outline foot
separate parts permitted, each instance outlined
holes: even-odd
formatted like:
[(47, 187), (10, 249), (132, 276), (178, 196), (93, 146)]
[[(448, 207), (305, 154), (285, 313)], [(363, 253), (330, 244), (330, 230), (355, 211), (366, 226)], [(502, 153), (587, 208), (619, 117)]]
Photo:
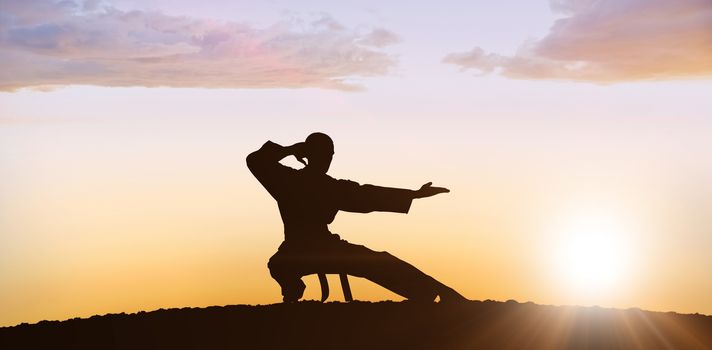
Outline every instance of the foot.
[(469, 300), (450, 287), (442, 286), (439, 291), (438, 296), (439, 294), (440, 303), (460, 303), (469, 301)]
[(433, 303), (438, 295), (434, 292), (430, 293), (425, 293), (422, 295), (416, 296), (412, 296), (409, 298), (405, 300), (405, 302), (416, 303)]
[(283, 302), (287, 303), (291, 303), (296, 302), (303, 297), (304, 291), (306, 287), (304, 283), (301, 279), (297, 279), (297, 281), (290, 285), (282, 288)]

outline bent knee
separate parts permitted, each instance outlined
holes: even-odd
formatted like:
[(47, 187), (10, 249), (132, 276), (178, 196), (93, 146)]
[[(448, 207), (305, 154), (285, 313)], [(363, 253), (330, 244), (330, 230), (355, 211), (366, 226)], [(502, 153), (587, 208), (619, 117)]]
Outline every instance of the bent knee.
[(286, 265), (283, 259), (276, 255), (271, 257), (268, 261), (267, 266), (270, 271), (279, 270), (283, 268)]
[(280, 254), (276, 254), (270, 258), (267, 264), (269, 270), (271, 275), (276, 278), (282, 276), (290, 276), (294, 275), (297, 271), (298, 267), (293, 258)]
[(272, 275), (277, 274), (284, 269), (286, 265), (283, 258), (280, 257), (276, 254), (270, 258), (267, 263), (267, 266), (269, 270)]

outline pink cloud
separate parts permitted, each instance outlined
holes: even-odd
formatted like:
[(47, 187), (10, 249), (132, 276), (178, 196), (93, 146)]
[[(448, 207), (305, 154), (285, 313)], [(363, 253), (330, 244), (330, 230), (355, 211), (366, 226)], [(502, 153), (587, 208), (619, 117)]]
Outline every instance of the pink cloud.
[(377, 47), (379, 48), (399, 43), (401, 40), (400, 36), (388, 30), (381, 28), (377, 28), (359, 40), (359, 44), (369, 46)]
[(554, 0), (550, 2), (553, 9), (565, 15), (554, 23), (547, 36), (539, 40), (523, 44), (514, 56), (505, 56), (486, 52), (478, 47), (466, 52), (453, 53), (446, 56), (443, 61), (460, 67), (465, 70), (474, 70), (484, 74), (494, 72), (511, 78), (530, 79), (559, 79), (607, 83), (625, 81), (712, 77), (712, 0)]
[(265, 28), (256, 28), (248, 24), (169, 16), (157, 12), (123, 11), (110, 7), (67, 1), (47, 1), (0, 0), (0, 84), (0, 90), (10, 91), (22, 88), (44, 88), (69, 85), (234, 88), (296, 88), (311, 87), (350, 90), (361, 88), (349, 81), (354, 78), (384, 75), (396, 63), (391, 56), (378, 49), (390, 43), (387, 38), (375, 43), (370, 42), (374, 33), (360, 33), (346, 28), (326, 15), (305, 26), (284, 21)]

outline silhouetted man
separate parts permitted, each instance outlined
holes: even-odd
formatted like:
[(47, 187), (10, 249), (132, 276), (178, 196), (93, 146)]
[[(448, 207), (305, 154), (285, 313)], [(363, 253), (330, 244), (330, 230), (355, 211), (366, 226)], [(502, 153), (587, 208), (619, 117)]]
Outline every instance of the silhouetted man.
[[(285, 147), (269, 141), (247, 157), (247, 165), (256, 178), (277, 201), (284, 226), (285, 239), (268, 264), (271, 275), (280, 284), (284, 302), (293, 302), (302, 298), (305, 286), (300, 277), (317, 273), (343, 273), (368, 279), (410, 300), (433, 301), (439, 295), (441, 302), (465, 300), (463, 296), (409, 264), (385, 252), (375, 252), (361, 245), (352, 244), (331, 233), (327, 227), (334, 219), (339, 210), (364, 213), (379, 211), (407, 213), (413, 199), (427, 197), (450, 191), (446, 188), (432, 187), (429, 182), (417, 190), (413, 190), (364, 185), (348, 180), (337, 180), (326, 174), (330, 166), (334, 152), (333, 142), (327, 134), (313, 133), (307, 137), (306, 141)], [(298, 170), (279, 164), (281, 159), (294, 155), (305, 167)]]

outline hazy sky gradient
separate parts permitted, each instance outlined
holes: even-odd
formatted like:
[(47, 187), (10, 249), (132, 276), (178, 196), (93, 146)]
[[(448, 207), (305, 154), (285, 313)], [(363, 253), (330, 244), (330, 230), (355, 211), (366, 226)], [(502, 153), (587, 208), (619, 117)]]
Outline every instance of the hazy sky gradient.
[[(453, 193), (416, 201), (409, 214), (339, 214), (331, 228), (346, 240), (393, 253), (476, 299), (514, 299), (549, 304), (590, 304), (712, 314), (711, 256), (712, 234), (712, 91), (704, 75), (671, 79), (601, 84), (550, 80), (544, 77), (479, 76), (442, 62), (447, 55), (482, 47), (502, 55), (515, 55), (523, 42), (545, 38), (557, 17), (546, 1), (476, 2), (441, 2), (437, 4), (301, 2), (179, 1), (99, 1), (126, 13), (137, 9), (157, 16), (240, 23), (260, 31), (284, 20), (331, 18), (345, 28), (325, 36), (345, 41), (335, 50), (364, 48), (355, 42), (382, 28), (399, 39), (370, 42), (366, 49), (390, 60), (385, 70), (314, 71), (312, 51), (304, 51), (298, 63), (320, 82), (342, 78), (363, 88), (358, 93), (319, 83), (295, 86), (292, 77), (254, 74), (254, 80), (266, 79), (272, 85), (255, 89), (237, 85), (227, 89), (122, 87), (88, 86), (104, 84), (105, 74), (49, 91), (25, 89), (0, 94), (0, 325), (168, 307), (279, 302), (279, 287), (270, 277), (265, 263), (283, 239), (276, 204), (247, 170), (243, 158), (268, 139), (285, 145), (300, 141), (312, 131), (324, 131), (334, 138), (337, 150), (330, 174), (366, 183), (415, 188), (428, 181), (451, 188)], [(573, 222), (610, 223), (624, 243), (626, 261), (617, 284), (598, 290), (581, 290), (561, 274), (557, 256)], [(372, 284), (354, 280), (355, 298), (373, 300), (398, 297)], [(29, 62), (0, 73), (0, 83), (24, 79)], [(139, 65), (134, 81), (175, 81), (180, 75), (157, 80)], [(8, 47), (7, 22), (0, 21), (0, 46)], [(318, 297), (316, 278), (308, 278), (307, 297)], [(71, 57), (84, 57), (86, 47), (78, 47)], [(242, 62), (262, 67), (260, 57)], [(0, 1), (0, 13), (15, 2)], [(331, 53), (332, 46), (309, 42)], [(71, 83), (73, 75), (66, 74), (61, 82)], [(333, 55), (318, 57), (334, 64)], [(59, 57), (44, 51), (42, 59)]]

